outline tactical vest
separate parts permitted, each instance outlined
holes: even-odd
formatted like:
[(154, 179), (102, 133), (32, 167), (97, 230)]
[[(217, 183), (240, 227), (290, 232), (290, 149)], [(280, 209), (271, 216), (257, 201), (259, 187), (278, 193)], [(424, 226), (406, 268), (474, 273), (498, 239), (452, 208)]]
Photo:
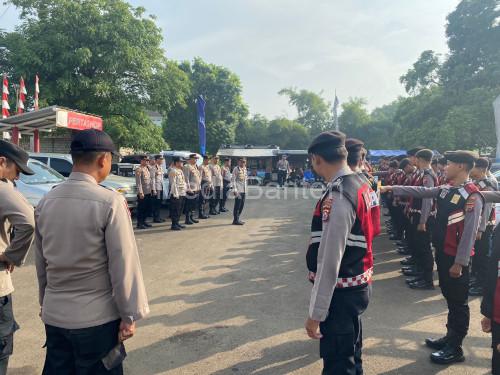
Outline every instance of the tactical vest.
[[(434, 186), (438, 186), (437, 178), (432, 169), (425, 169), (427, 170), (420, 171), (416, 175), (412, 182), (413, 186), (424, 186), (424, 178), (427, 176), (433, 179)], [(421, 215), (422, 201), (424, 201), (420, 198), (417, 198), (411, 197), (409, 204), (409, 214), (416, 214)], [(433, 203), (430, 215), (435, 217), (436, 213), (436, 205), (434, 201)]]
[(317, 263), (318, 251), (322, 235), (324, 214), (329, 215), (325, 210), (325, 202), (332, 192), (338, 192), (351, 203), (356, 212), (356, 218), (347, 239), (345, 251), (340, 266), (336, 287), (340, 289), (363, 287), (370, 283), (373, 271), (372, 239), (380, 232), (380, 221), (375, 224), (372, 216), (380, 215), (380, 208), (376, 194), (359, 174), (350, 174), (338, 178), (328, 186), (325, 193), (315, 206), (311, 226), (311, 239), (306, 258), (308, 269), (312, 272), (317, 272)]
[[(492, 183), (488, 178), (487, 178), (474, 182), (480, 191), (496, 191), (495, 187)], [(496, 219), (495, 206), (493, 205), (489, 214), (488, 215), (488, 220), (487, 225), (495, 225), (496, 221)]]
[[(437, 250), (451, 256), (456, 256), (458, 246), (460, 242), (464, 228), (467, 201), (470, 195), (474, 193), (478, 193), (479, 189), (470, 180), (463, 185), (456, 187), (448, 185), (444, 185), (440, 187), (439, 194), (437, 198), (437, 212), (435, 226), (433, 233), (434, 241)], [(471, 250), (471, 256), (475, 254), (473, 247)]]

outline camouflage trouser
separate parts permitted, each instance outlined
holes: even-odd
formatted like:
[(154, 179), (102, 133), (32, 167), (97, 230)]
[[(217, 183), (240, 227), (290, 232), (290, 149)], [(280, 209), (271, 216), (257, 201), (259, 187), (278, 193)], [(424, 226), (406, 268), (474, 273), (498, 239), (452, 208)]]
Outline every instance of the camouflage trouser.
[(7, 368), (10, 355), (13, 353), (13, 337), (14, 333), (19, 327), (14, 319), (12, 304), (12, 297), (10, 295), (0, 297), (0, 375), (4, 375), (7, 374)]

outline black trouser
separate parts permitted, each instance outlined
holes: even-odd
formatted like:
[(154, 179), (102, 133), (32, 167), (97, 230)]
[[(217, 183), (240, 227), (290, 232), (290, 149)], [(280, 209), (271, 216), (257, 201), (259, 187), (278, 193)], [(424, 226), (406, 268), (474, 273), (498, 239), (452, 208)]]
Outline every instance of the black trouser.
[(170, 201), (170, 214), (172, 222), (172, 226), (178, 226), (181, 214), (183, 211), (184, 203), (185, 199), (184, 195), (177, 198), (171, 196)]
[(223, 180), (223, 185), (222, 196), (220, 206), (221, 208), (225, 208), (225, 205), (228, 197), (228, 193), (230, 188), (230, 181)]
[(395, 233), (395, 235), (399, 238), (403, 238), (404, 231), (405, 227), (405, 219), (403, 209), (403, 207), (399, 205), (395, 205), (397, 206), (393, 206), (393, 211), (394, 215), (393, 222), (393, 226)]
[(19, 327), (14, 319), (12, 301), (12, 297), (10, 294), (5, 296), (0, 297), (0, 371), (0, 375), (6, 375), (7, 371), (9, 359), (13, 352), (13, 339), (14, 333)]
[(278, 172), (278, 183), (280, 187), (284, 187), (283, 186), (286, 180), (287, 172), (288, 171), (284, 171), (280, 170)]
[(245, 193), (239, 193), (235, 198), (234, 206), (233, 211), (233, 219), (235, 222), (239, 221), (240, 216), (243, 210), (245, 202)]
[(145, 194), (143, 200), (138, 197), (137, 212), (137, 225), (139, 226), (144, 224), (149, 213), (151, 209), (151, 204), (152, 200), (151, 198), (151, 194)]
[(162, 203), (163, 199), (163, 191), (162, 190), (158, 191), (157, 190), (157, 195), (151, 199), (153, 199), (153, 217), (155, 221), (161, 220), (160, 213)]
[(488, 225), (482, 235), (481, 239), (476, 241), (474, 246), (475, 254), (472, 259), (472, 273), (476, 278), (479, 284), (479, 286), (484, 287), (486, 272), (487, 274), (489, 256), (491, 237), (492, 236), (493, 226)]
[(185, 211), (186, 219), (187, 220), (191, 217), (196, 210), (198, 202), (199, 196), (199, 192), (188, 192), (185, 198), (184, 211)]
[(500, 345), (500, 324), (492, 320), (492, 348), (493, 352), (492, 359), (492, 374), (495, 375), (500, 375), (500, 353), (497, 348), (498, 345)]
[(117, 320), (98, 326), (80, 329), (65, 329), (48, 325), (45, 325), (46, 333), (46, 342), (47, 352), (43, 371), (42, 375), (59, 375), (63, 374), (80, 375), (95, 375), (106, 374), (119, 375), (123, 374), (123, 368), (121, 364), (109, 371), (103, 365), (102, 360), (118, 343), (118, 336), (120, 321)]
[(210, 201), (210, 206), (211, 210), (217, 211), (217, 206), (219, 212), (221, 207), (220, 205), (221, 199), (221, 186), (215, 186), (213, 191), (213, 195)]
[(418, 270), (423, 273), (423, 279), (428, 282), (432, 282), (433, 280), (434, 257), (433, 256), (431, 244), (431, 234), (434, 219), (430, 217), (427, 221), (426, 226), (426, 231), (418, 231), (418, 226), (420, 219), (420, 214), (412, 214), (412, 223), (413, 243), (414, 255), (417, 267)]
[(320, 355), (323, 360), (324, 366), (322, 375), (359, 375), (363, 374), (362, 363), (362, 330), (361, 315), (366, 309), (368, 305), (371, 293), (371, 286), (365, 287), (351, 290), (345, 289), (344, 290), (336, 289), (334, 292), (326, 320), (320, 324), (320, 330), (323, 337), (320, 339)]
[(213, 189), (210, 185), (210, 183), (206, 181), (202, 181), (201, 186), (201, 190), (199, 196), (199, 201), (198, 199), (199, 208), (198, 206), (200, 216), (204, 216), (206, 213), (206, 205), (207, 203), (213, 195)]
[(451, 256), (444, 253), (441, 249), (436, 249), (436, 260), (439, 277), (439, 284), (443, 295), (448, 305), (447, 333), (448, 341), (451, 345), (456, 347), (461, 346), (464, 339), (468, 332), (470, 317), (470, 312), (468, 304), (469, 278), (469, 267), (462, 267), (462, 276), (458, 278), (452, 278), (448, 272), (455, 262), (455, 256)]

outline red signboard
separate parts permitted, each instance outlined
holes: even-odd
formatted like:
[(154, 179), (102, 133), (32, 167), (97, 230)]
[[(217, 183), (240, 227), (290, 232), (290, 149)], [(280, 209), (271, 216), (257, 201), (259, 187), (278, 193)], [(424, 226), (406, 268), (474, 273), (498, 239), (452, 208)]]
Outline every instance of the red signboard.
[(79, 130), (94, 129), (102, 130), (103, 128), (102, 118), (97, 117), (74, 112), (68, 112), (67, 117), (67, 127), (71, 129)]

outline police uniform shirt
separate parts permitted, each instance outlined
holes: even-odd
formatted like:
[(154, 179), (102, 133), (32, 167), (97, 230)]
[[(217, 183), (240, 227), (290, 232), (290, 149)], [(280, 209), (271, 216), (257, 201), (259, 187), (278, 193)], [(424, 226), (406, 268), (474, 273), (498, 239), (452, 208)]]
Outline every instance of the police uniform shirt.
[(155, 165), (154, 170), (154, 184), (155, 182), (154, 189), (157, 193), (158, 192), (163, 190), (163, 179), (164, 173), (163, 166), (161, 165)]
[(130, 213), (125, 200), (121, 194), (98, 185), (95, 179), (88, 174), (72, 172), (68, 179), (49, 192), (40, 202), (36, 209), (36, 228), (34, 249), (39, 288), (39, 301), (42, 308), (42, 319), (45, 324), (67, 329), (80, 329), (101, 325), (119, 319), (131, 319), (135, 321), (150, 313)]
[(212, 174), (211, 169), (209, 165), (204, 165), (204, 164), (199, 167), (200, 174), (201, 176), (201, 180), (210, 184), (212, 184)]
[(135, 172), (136, 182), (138, 194), (142, 194), (147, 195), (152, 193), (152, 180), (149, 166), (139, 166), (136, 170)]
[(326, 190), (327, 194), (330, 194), (331, 206), (329, 214), (327, 218), (323, 218), (323, 229), (318, 252), (318, 257), (317, 270), (313, 288), (311, 294), (309, 310), (309, 314), (310, 318), (316, 321), (324, 321), (328, 314), (331, 301), (337, 282), (341, 261), (345, 251), (346, 247), (347, 238), (356, 220), (356, 213), (350, 201), (341, 197), (340, 193), (329, 189), (331, 183), (340, 177), (354, 173), (350, 169), (346, 168), (338, 172), (329, 184)]
[(247, 189), (247, 172), (246, 167), (242, 168), (238, 166), (233, 169), (232, 177), (232, 181), (233, 189), (234, 193), (246, 193)]
[[(10, 262), (19, 267), (24, 263), (33, 239), (35, 224), (34, 213), (33, 208), (19, 191), (16, 190), (12, 182), (5, 180), (0, 180), (0, 251)], [(0, 263), (0, 297), (11, 294), (14, 290), (10, 273), (5, 270), (5, 264)], [(13, 229), (14, 235), (11, 242), (11, 232)]]
[(148, 164), (149, 174), (150, 172), (150, 177), (151, 181), (150, 182), (151, 186), (151, 190), (152, 192), (156, 192), (156, 165), (154, 165)]
[(190, 164), (186, 164), (184, 167), (184, 175), (188, 190), (193, 192), (200, 191), (201, 187), (201, 178), (200, 173), (196, 166)]
[[(419, 224), (426, 224), (428, 219), (431, 214), (431, 212), (434, 200), (432, 199), (422, 199), (421, 212)], [(430, 188), (434, 187), (434, 180), (431, 174), (433, 174), (432, 170), (428, 170), (429, 173), (424, 175), (422, 183), (424, 187)]]
[(169, 173), (170, 193), (172, 197), (177, 198), (186, 196), (186, 184), (185, 180), (184, 175), (181, 169), (175, 168), (171, 168)]
[[(480, 222), (481, 214), (483, 207), (483, 201), (480, 199), (474, 199), (473, 203), (474, 203), (473, 207), (465, 212), (464, 223), (464, 227), (460, 241), (457, 248), (457, 253), (455, 258), (455, 262), (465, 267), (469, 265), (471, 250), (473, 249)], [(440, 187), (429, 188), (423, 187), (393, 186), (392, 189), (394, 196), (410, 196), (421, 199), (430, 198), (437, 198), (440, 193), (441, 189)]]
[(221, 187), (223, 184), (222, 172), (221, 167), (217, 164), (211, 164), (210, 167), (213, 179), (213, 185), (216, 187)]
[(231, 182), (232, 177), (230, 169), (230, 167), (226, 166), (222, 166), (221, 170), (222, 172), (223, 180), (227, 182)]
[(288, 171), (289, 169), (289, 164), (288, 160), (285, 159), (285, 160), (282, 159), (278, 161), (277, 166), (280, 171)]

